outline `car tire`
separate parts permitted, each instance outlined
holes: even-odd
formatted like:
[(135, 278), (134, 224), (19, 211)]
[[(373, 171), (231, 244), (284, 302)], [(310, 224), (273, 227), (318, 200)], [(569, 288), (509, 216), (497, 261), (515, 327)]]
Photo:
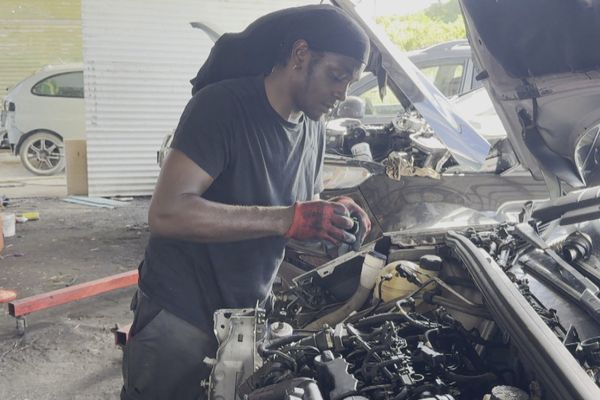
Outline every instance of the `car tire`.
[(19, 152), (22, 164), (31, 172), (37, 175), (48, 176), (57, 174), (63, 171), (65, 163), (64, 156), (64, 146), (61, 138), (55, 134), (45, 131), (41, 131), (28, 136), (21, 145)]

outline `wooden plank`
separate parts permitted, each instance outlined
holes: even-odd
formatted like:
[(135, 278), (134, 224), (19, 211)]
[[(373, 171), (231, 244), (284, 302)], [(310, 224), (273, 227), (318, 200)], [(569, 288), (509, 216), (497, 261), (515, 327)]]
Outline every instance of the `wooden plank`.
[(101, 294), (114, 290), (135, 285), (138, 281), (138, 270), (127, 272), (76, 285), (69, 287), (21, 299), (8, 303), (9, 314), (14, 317), (19, 317), (34, 312)]
[(70, 195), (78, 195), (87, 196), (88, 192), (87, 158), (87, 140), (79, 140), (71, 139), (64, 141), (66, 166), (67, 194)]

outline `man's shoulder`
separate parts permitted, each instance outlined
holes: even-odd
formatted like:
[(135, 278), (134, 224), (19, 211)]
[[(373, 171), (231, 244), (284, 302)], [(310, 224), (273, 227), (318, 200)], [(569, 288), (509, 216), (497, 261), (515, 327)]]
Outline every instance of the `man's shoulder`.
[(255, 98), (260, 96), (258, 77), (243, 77), (241, 78), (237, 78), (224, 80), (210, 84), (203, 88), (194, 95), (195, 98), (205, 98), (210, 99), (211, 102), (217, 101), (232, 102)]

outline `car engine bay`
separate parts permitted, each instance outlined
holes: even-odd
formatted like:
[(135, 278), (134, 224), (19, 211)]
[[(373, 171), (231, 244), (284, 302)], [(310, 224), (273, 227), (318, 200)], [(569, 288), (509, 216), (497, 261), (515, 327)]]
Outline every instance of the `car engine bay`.
[(598, 297), (600, 280), (600, 251), (592, 245), (600, 239), (600, 222), (571, 214), (586, 205), (599, 203), (595, 192), (587, 189), (588, 201), (568, 202), (581, 194), (535, 208), (524, 208), (519, 222), (450, 230), (407, 231), (388, 234), (357, 252), (351, 252), (294, 278), (292, 286), (278, 286), (267, 303), (253, 309), (218, 310), (215, 316), (215, 330), (220, 346), (215, 359), (209, 385), (211, 399), (486, 399), (535, 399), (596, 398), (600, 378), (600, 309)]
[[(381, 125), (364, 125), (359, 118), (334, 118), (327, 123), (327, 137), (326, 152), (331, 155), (346, 157), (357, 160), (382, 164), (385, 168), (385, 174), (395, 180), (400, 180), (402, 176), (422, 176), (437, 179), (444, 173), (463, 172), (463, 168), (454, 159), (445, 144), (439, 139), (425, 119), (414, 109), (409, 109), (400, 113), (389, 122)], [(501, 173), (518, 164), (508, 142), (505, 137), (493, 143), (482, 171)], [(363, 101), (356, 97), (356, 101)]]

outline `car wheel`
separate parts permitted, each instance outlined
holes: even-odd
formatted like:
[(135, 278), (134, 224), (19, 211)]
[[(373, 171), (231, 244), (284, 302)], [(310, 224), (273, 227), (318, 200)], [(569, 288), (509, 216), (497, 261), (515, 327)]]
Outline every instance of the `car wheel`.
[(30, 171), (37, 175), (53, 175), (61, 172), (64, 168), (64, 148), (62, 140), (56, 135), (48, 132), (37, 132), (24, 140), (20, 148), (20, 156), (22, 164)]

